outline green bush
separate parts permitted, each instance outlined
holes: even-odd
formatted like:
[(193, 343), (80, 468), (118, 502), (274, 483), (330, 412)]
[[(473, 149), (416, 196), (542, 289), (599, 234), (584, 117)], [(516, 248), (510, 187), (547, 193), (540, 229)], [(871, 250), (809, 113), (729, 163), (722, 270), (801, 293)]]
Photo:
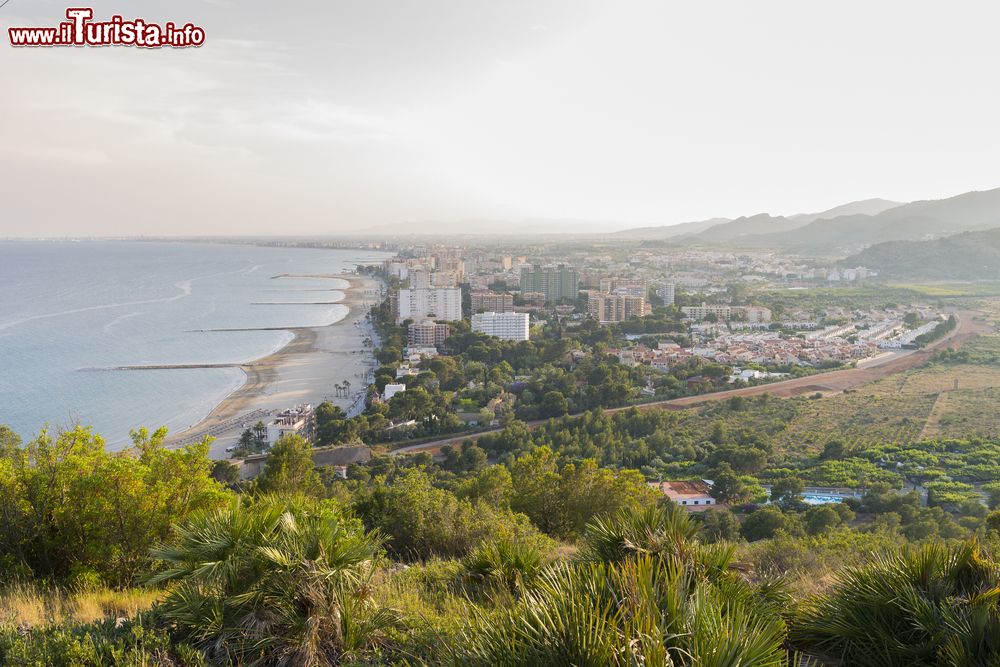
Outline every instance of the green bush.
[(837, 575), (837, 581), (829, 591), (812, 599), (799, 614), (792, 627), (792, 639), (803, 647), (834, 657), (846, 664), (895, 666), (934, 665), (991, 665), (1000, 662), (1000, 568), (974, 541), (953, 547), (936, 544), (879, 553), (866, 565), (849, 568)]
[(322, 667), (360, 656), (379, 645), (387, 630), (397, 625), (397, 613), (374, 602), (372, 580), (381, 551), (381, 537), (365, 533), (319, 503), (302, 497), (281, 499), (265, 497), (246, 505), (234, 501), (228, 507), (194, 515), (176, 529), (176, 537), (152, 551), (161, 568), (150, 578), (150, 584), (170, 584), (170, 591), (158, 610), (163, 619), (173, 626), (177, 635), (205, 652), (211, 659), (224, 662), (308, 665)]
[(710, 580), (673, 558), (642, 555), (617, 563), (562, 563), (545, 573), (536, 588), (528, 590), (519, 603), (495, 613), (478, 612), (452, 650), (454, 664), (485, 667), (567, 665), (685, 665), (707, 667), (734, 665), (785, 667), (788, 658), (782, 644), (786, 633), (777, 598), (768, 599), (767, 593), (731, 576)]
[(157, 630), (149, 618), (141, 616), (133, 620), (119, 623), (113, 620), (71, 627), (48, 627), (22, 632), (15, 628), (0, 626), (0, 664), (15, 667), (200, 667), (208, 665), (200, 652), (183, 643), (172, 644), (169, 635)]

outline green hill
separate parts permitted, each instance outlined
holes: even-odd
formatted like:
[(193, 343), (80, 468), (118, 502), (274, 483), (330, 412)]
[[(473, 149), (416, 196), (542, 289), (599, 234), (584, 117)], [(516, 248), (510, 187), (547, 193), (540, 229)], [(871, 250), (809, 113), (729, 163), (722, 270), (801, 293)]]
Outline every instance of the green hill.
[(846, 266), (864, 266), (877, 271), (884, 277), (932, 280), (950, 279), (965, 280), (1000, 280), (1000, 227), (984, 231), (963, 233), (939, 239), (922, 241), (890, 241), (877, 244), (844, 260)]

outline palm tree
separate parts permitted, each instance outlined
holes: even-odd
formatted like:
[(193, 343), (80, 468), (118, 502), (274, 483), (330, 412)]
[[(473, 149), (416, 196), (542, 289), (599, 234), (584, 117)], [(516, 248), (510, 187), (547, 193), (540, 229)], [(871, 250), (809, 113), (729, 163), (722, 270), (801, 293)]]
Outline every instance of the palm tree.
[(606, 665), (611, 666), (786, 667), (789, 659), (782, 645), (786, 628), (778, 609), (755, 600), (750, 586), (733, 580), (707, 581), (675, 559), (644, 555), (619, 563), (563, 563), (543, 573), (536, 587), (528, 589), (517, 603), (496, 613), (479, 612), (454, 647), (454, 664), (491, 666)]
[(983, 553), (975, 540), (953, 547), (931, 543), (919, 549), (907, 548), (876, 554), (869, 563), (843, 571), (830, 591), (810, 600), (792, 626), (792, 639), (804, 648), (836, 658), (844, 664), (861, 664), (877, 666), (942, 665), (952, 667), (1000, 664), (1000, 570), (996, 562)]
[(174, 539), (151, 552), (160, 567), (149, 579), (150, 584), (172, 584), (160, 608), (163, 618), (174, 625), (181, 636), (205, 652), (210, 659), (234, 664), (335, 665), (380, 643), (384, 631), (398, 623), (396, 612), (375, 605), (370, 584), (381, 549), (382, 538), (345, 524), (337, 514), (304, 497), (281, 498), (264, 496), (245, 505), (235, 498), (229, 506), (195, 515), (176, 528)]
[[(496, 612), (476, 612), (453, 649), (452, 662), (464, 665), (565, 665), (743, 667), (787, 667), (790, 657), (783, 646), (787, 630), (783, 616), (789, 600), (780, 585), (750, 583), (733, 563), (733, 547), (725, 545), (702, 546), (694, 539), (695, 525), (680, 508), (670, 506), (622, 512), (612, 519), (597, 520), (588, 525), (576, 561), (562, 562), (536, 576), (536, 585), (523, 587), (518, 601)], [(487, 574), (510, 580), (487, 561)], [(466, 567), (476, 563), (470, 556)]]
[(691, 545), (698, 528), (685, 511), (673, 503), (642, 509), (623, 508), (613, 517), (605, 518), (599, 517), (591, 521), (585, 528), (577, 559), (598, 562), (619, 562), (630, 556), (646, 553), (664, 555), (681, 551), (686, 546)]
[(542, 572), (545, 557), (537, 545), (527, 541), (518, 541), (507, 538), (487, 539), (462, 560), (466, 580), (483, 585), (488, 590), (495, 590), (516, 595), (533, 583)]
[(260, 448), (266, 443), (267, 435), (267, 428), (263, 421), (259, 420), (253, 427), (254, 436), (257, 444)]

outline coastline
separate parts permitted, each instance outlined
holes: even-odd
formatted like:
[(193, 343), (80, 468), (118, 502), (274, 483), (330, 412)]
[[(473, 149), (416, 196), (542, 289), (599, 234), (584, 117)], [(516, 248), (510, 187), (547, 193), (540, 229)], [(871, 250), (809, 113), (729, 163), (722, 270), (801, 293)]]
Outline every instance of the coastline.
[[(282, 328), (293, 333), (293, 338), (284, 346), (271, 354), (244, 364), (224, 364), (220, 366), (239, 367), (245, 375), (244, 382), (221, 401), (199, 422), (170, 436), (167, 444), (175, 447), (199, 440), (207, 434), (214, 437), (210, 452), (212, 459), (229, 458), (224, 449), (235, 444), (246, 426), (269, 417), (280, 410), (304, 403), (316, 404), (327, 400), (347, 411), (355, 410), (368, 386), (367, 376), (372, 370), (372, 348), (364, 344), (365, 338), (375, 340), (366, 318), (370, 306), (377, 302), (383, 284), (378, 279), (364, 275), (323, 274), (310, 277), (344, 280), (349, 283), (342, 300), (336, 301), (349, 309), (343, 318), (326, 326)], [(345, 380), (351, 383), (349, 395), (337, 396), (335, 386)], [(217, 367), (221, 365), (205, 364), (196, 367)]]

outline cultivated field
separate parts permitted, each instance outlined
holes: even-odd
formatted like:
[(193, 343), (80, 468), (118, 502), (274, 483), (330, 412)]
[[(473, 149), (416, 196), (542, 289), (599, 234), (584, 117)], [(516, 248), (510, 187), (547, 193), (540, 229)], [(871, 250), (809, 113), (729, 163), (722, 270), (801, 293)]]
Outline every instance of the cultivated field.
[(903, 372), (886, 376), (842, 393), (804, 404), (779, 439), (789, 451), (809, 450), (835, 438), (853, 446), (874, 443), (909, 442), (926, 438), (1000, 438), (1000, 421), (997, 408), (1000, 397), (1000, 339), (990, 325), (1000, 314), (996, 302), (991, 302), (979, 318), (980, 334), (963, 347), (963, 358), (932, 362)]

